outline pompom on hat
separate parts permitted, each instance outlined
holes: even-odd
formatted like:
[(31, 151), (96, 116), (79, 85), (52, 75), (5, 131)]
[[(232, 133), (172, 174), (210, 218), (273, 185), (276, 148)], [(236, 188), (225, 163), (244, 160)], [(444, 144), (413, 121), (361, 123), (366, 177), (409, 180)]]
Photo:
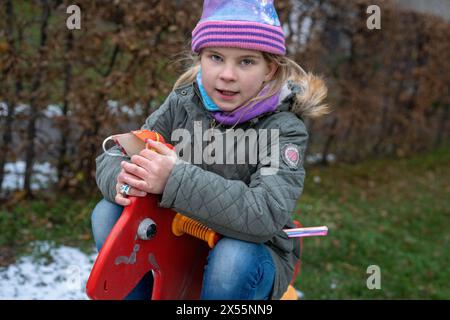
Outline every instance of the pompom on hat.
[(286, 55), (285, 36), (272, 0), (204, 0), (203, 12), (200, 20), (192, 33), (192, 52), (199, 53), (202, 48), (209, 47), (229, 47), (256, 50), (281, 55)]

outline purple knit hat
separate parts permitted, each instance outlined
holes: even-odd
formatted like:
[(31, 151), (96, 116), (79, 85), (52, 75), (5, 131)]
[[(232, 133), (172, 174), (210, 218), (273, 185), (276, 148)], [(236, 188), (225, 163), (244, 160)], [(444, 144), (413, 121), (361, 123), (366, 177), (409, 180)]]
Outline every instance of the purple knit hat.
[(198, 53), (202, 48), (209, 47), (231, 47), (255, 50), (282, 55), (286, 53), (284, 33), (272, 0), (204, 0), (202, 17), (192, 33), (192, 51)]

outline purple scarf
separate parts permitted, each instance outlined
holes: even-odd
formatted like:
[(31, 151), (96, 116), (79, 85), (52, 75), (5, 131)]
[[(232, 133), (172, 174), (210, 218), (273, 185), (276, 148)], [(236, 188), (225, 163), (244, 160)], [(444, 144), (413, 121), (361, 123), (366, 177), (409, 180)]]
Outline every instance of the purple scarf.
[[(230, 112), (220, 111), (211, 112), (213, 116), (219, 124), (230, 125), (235, 125), (243, 123), (265, 113), (275, 111), (279, 103), (280, 91), (270, 97), (256, 102), (252, 102), (245, 105), (241, 106), (234, 110)], [(260, 92), (258, 95), (258, 97), (264, 96), (267, 92), (269, 88), (267, 84)]]

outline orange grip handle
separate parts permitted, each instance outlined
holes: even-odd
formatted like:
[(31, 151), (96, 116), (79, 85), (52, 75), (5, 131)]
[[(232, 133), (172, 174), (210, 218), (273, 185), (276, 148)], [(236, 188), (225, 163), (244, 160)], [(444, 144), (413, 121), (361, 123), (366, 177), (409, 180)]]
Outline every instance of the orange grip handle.
[(196, 221), (192, 219), (177, 213), (174, 218), (172, 224), (172, 231), (176, 236), (180, 236), (186, 233), (207, 242), (210, 248), (213, 248), (221, 236), (211, 229)]

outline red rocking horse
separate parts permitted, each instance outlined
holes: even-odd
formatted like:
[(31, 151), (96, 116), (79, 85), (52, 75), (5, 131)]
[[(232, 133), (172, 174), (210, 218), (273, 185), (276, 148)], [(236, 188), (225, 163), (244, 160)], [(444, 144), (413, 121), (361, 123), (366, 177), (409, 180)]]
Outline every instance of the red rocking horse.
[[(158, 195), (150, 194), (145, 197), (129, 197), (131, 204), (125, 207), (120, 218), (111, 231), (99, 253), (89, 277), (86, 288), (87, 294), (91, 299), (113, 300), (122, 299), (136, 286), (145, 274), (152, 271), (154, 280), (152, 293), (149, 299), (156, 300), (194, 300), (199, 299), (202, 286), (203, 271), (209, 251), (220, 239), (220, 235), (205, 226), (170, 209), (158, 207)], [(146, 146), (145, 141), (151, 139), (165, 143), (163, 137), (157, 133), (145, 130), (132, 131), (136, 138), (131, 144), (135, 146), (131, 148), (129, 142), (133, 140), (132, 135), (119, 135), (112, 137), (123, 151), (130, 155)], [(300, 263), (297, 264), (291, 284), (282, 299), (297, 299), (296, 291), (292, 285), (299, 271)]]

